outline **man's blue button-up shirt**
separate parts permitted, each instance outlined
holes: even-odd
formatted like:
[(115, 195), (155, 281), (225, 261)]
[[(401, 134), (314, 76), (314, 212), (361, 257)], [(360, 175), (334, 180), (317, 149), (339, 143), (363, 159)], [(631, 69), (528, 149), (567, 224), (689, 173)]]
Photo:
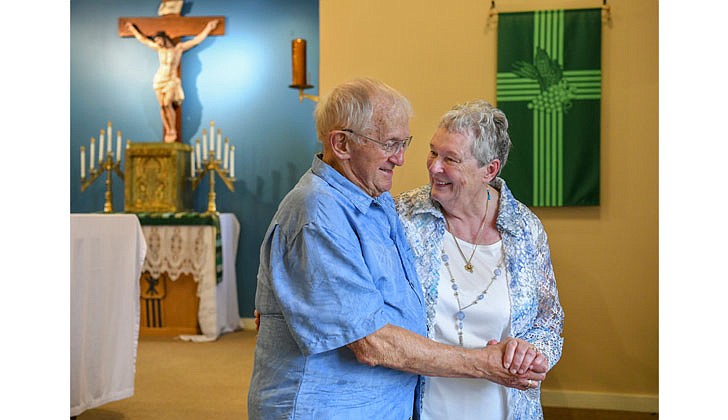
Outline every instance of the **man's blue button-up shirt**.
[(248, 403), (249, 419), (407, 419), (412, 416), (417, 375), (381, 367), (372, 367), (359, 363), (346, 345), (368, 335), (390, 323), (426, 336), (424, 301), (411, 254), (389, 192), (373, 198), (316, 156), (312, 166), (283, 200), (270, 225), (261, 248), (255, 306), (261, 315)]

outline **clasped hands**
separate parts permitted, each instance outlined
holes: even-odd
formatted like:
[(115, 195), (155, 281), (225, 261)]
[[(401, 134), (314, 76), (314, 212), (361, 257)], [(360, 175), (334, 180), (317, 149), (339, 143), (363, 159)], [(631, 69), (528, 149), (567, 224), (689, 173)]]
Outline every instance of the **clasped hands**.
[(504, 386), (525, 390), (538, 387), (540, 382), (544, 380), (547, 372), (549, 368), (548, 361), (544, 355), (538, 351), (536, 347), (525, 340), (510, 337), (500, 342), (494, 339), (490, 340), (484, 350), (489, 349), (497, 351), (502, 354), (501, 360), (502, 366), (492, 372), (493, 375), (489, 379)]
[[(489, 340), (486, 347), (480, 349), (486, 353), (497, 352), (496, 356), (500, 356), (497, 361), (490, 363), (492, 370), (486, 375), (487, 379), (504, 386), (524, 390), (538, 387), (540, 382), (544, 380), (549, 368), (547, 359), (534, 345), (524, 340), (512, 337), (508, 338), (500, 342), (494, 339)], [(254, 308), (256, 331), (260, 329), (260, 313)], [(493, 360), (489, 356), (487, 360)]]

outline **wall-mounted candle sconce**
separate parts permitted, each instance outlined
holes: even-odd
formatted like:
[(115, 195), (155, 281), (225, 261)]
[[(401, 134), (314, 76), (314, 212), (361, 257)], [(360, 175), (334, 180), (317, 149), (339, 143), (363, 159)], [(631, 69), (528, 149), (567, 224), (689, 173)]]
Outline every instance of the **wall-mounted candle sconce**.
[(299, 91), (299, 100), (301, 103), (305, 97), (315, 102), (319, 102), (319, 98), (320, 97), (304, 93), (305, 89), (313, 88), (313, 85), (309, 85), (307, 81), (306, 62), (306, 40), (299, 38), (292, 40), (292, 84), (288, 87), (300, 90)]

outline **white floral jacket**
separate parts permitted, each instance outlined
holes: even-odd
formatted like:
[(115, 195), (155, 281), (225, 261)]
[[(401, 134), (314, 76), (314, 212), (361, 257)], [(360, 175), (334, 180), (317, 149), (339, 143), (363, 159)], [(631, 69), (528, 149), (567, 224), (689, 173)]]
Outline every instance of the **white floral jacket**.
[[(501, 192), (496, 226), (502, 237), (505, 251), (511, 302), (511, 336), (528, 341), (547, 357), (551, 369), (561, 357), (563, 342), (562, 333), (564, 313), (559, 301), (546, 233), (541, 222), (529, 208), (515, 199), (502, 178), (496, 178), (490, 185)], [(445, 233), (445, 220), (438, 204), (430, 199), (430, 186), (426, 185), (401, 194), (395, 199), (398, 213), (403, 224), (409, 244), (415, 256), (418, 275), (424, 290), (427, 312), (427, 329), (430, 336), (433, 329), (440, 268), (442, 263), (440, 258), (443, 237)], [(540, 387), (524, 391), (508, 387), (508, 393), (510, 417), (514, 419), (543, 419), (540, 401)], [(425, 379), (420, 388), (422, 394), (426, 385)]]

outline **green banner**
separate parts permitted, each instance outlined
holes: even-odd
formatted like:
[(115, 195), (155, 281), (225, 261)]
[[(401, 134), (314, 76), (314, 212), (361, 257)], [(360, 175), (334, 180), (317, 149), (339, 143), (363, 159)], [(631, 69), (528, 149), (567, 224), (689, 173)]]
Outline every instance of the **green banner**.
[(517, 198), (528, 206), (599, 206), (601, 65), (601, 9), (581, 9), (577, 10), (553, 10), (513, 13), (500, 13), (498, 17), (498, 42), (497, 105), (506, 115), (509, 121), (509, 130), (513, 146), (502, 175)]

